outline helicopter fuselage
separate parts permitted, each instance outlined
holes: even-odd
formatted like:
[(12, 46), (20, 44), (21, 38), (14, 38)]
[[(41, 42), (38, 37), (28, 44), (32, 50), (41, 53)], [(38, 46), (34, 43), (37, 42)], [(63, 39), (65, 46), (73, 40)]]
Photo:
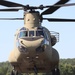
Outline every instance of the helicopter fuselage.
[[(49, 73), (51, 71), (50, 75), (60, 75), (59, 64), (59, 55), (57, 51), (53, 47), (57, 42), (58, 40), (59, 42), (59, 37), (58, 32), (56, 36), (54, 32), (53, 33), (52, 35), (51, 32), (46, 28), (41, 26), (41, 22), (42, 24), (43, 20), (46, 20), (50, 22), (74, 22), (75, 20), (73, 19), (69, 19), (53, 18), (45, 18), (42, 16), (46, 15), (51, 14), (53, 13), (61, 7), (64, 6), (71, 6), (75, 4), (71, 3), (73, 4), (65, 4), (70, 0), (61, 0), (56, 3), (53, 5), (49, 5), (45, 6), (41, 5), (39, 6), (35, 6), (25, 5), (9, 1), (3, 0), (1, 0), (0, 2), (0, 6), (1, 5), (8, 7), (12, 7), (10, 8), (8, 8), (0, 9), (0, 11), (15, 11), (24, 10), (25, 14), (24, 12), (24, 18), (0, 18), (0, 20), (24, 20), (24, 27), (23, 27), (16, 32), (15, 37), (14, 47), (10, 54), (9, 59), (8, 61), (10, 62), (13, 67), (14, 65), (14, 68), (11, 73), (11, 75), (20, 75), (19, 72), (22, 73), (30, 73), (35, 72), (36, 75), (37, 75), (38, 71), (39, 72)], [(45, 9), (46, 7), (47, 9), (40, 13), (38, 9), (42, 10)], [(17, 8), (18, 7), (20, 8)]]
[(42, 31), (41, 29), (33, 30), (20, 30), (25, 28), (22, 28), (18, 31), (20, 32), (16, 34), (15, 37), (16, 37), (15, 40), (15, 46), (13, 50), (10, 55), (9, 61), (15, 68), (16, 69), (21, 72), (26, 72), (30, 73), (28, 72), (33, 72), (34, 67), (35, 65), (38, 69), (38, 72), (45, 72), (52, 69), (53, 68), (57, 67), (57, 65), (59, 61), (59, 57), (58, 52), (54, 49), (53, 49), (51, 45), (51, 41), (50, 37), (51, 39), (50, 33), (46, 28), (42, 28)]
[(59, 61), (59, 55), (57, 51), (53, 48), (52, 49), (51, 39), (52, 41), (50, 31), (46, 28), (41, 26), (40, 19), (39, 20), (39, 15), (36, 11), (36, 13), (30, 12), (31, 13), (27, 13), (25, 16), (25, 26), (23, 27), (18, 30), (17, 31), (15, 35), (15, 44), (14, 48), (10, 54), (9, 58), (9, 62), (15, 67), (13, 68), (19, 72), (26, 73), (31, 73), (35, 70), (37, 70), (39, 72), (47, 72), (58, 67)]

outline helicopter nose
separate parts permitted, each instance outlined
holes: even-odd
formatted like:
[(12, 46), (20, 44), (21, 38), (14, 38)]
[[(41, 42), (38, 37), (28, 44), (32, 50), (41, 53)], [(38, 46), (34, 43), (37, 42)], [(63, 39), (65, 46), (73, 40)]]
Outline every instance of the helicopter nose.
[(45, 38), (37, 38), (39, 39), (35, 38), (34, 39), (32, 38), (28, 38), (26, 39), (21, 39), (19, 40), (21, 44), (31, 50), (31, 49), (35, 49), (41, 45), (41, 41)]

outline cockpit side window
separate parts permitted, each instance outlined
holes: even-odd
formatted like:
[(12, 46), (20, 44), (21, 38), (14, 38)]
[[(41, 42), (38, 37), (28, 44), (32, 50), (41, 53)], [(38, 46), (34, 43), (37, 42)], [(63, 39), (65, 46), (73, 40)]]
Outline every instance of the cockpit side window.
[(36, 36), (44, 36), (44, 35), (43, 31), (36, 31)]
[(23, 38), (28, 36), (28, 32), (26, 31), (21, 31), (19, 34), (19, 38)]
[(43, 32), (44, 30), (45, 39), (48, 40), (49, 40), (49, 37), (48, 32), (44, 27)]

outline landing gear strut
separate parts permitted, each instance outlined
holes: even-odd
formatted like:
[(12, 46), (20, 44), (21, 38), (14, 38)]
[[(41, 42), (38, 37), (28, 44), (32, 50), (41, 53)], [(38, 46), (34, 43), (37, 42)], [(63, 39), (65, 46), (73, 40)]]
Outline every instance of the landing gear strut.
[(37, 65), (34, 65), (34, 69), (35, 75), (37, 75), (38, 71), (37, 67), (35, 66)]

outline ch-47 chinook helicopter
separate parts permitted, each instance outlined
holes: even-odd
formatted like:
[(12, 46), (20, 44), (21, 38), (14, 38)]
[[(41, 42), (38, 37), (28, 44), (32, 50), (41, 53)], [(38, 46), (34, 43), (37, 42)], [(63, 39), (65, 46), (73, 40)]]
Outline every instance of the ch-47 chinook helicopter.
[[(40, 73), (46, 73), (51, 71), (51, 74), (54, 75), (60, 75), (59, 66), (59, 55), (56, 49), (53, 48), (53, 46), (57, 43), (58, 39), (58, 38), (55, 36), (59, 34), (57, 32), (56, 35), (51, 34), (51, 32), (46, 28), (42, 26), (41, 25), (42, 21), (44, 20), (60, 22), (75, 22), (75, 20), (73, 19), (65, 19), (49, 18), (43, 18), (43, 15), (46, 15), (51, 14), (61, 7), (66, 6), (70, 6), (75, 5), (75, 3), (68, 4), (64, 4), (70, 0), (61, 0), (56, 3), (56, 4), (48, 6), (44, 6), (42, 5), (35, 7), (37, 6), (33, 6), (25, 5), (27, 6), (20, 4), (4, 0), (0, 0), (0, 5), (2, 5), (8, 7), (10, 7), (5, 9), (0, 9), (0, 11), (13, 11), (24, 10), (25, 14), (24, 12), (24, 18), (0, 18), (0, 20), (24, 20), (24, 26), (22, 28), (18, 29), (15, 35), (15, 45), (13, 49), (10, 54), (9, 58), (9, 62), (11, 63), (14, 68), (11, 73), (11, 75), (19, 75), (19, 73), (31, 73), (35, 72), (35, 74)], [(41, 13), (39, 11), (35, 11), (36, 9), (40, 9), (43, 10), (45, 8), (49, 8), (47, 9)]]

